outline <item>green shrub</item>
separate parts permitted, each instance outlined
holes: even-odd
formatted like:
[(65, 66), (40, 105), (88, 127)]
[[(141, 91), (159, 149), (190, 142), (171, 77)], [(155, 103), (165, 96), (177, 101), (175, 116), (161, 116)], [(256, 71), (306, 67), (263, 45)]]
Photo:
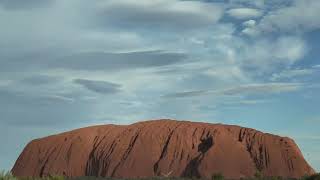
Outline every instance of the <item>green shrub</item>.
[(256, 173), (254, 175), (255, 178), (258, 179), (262, 179), (263, 177), (263, 175), (261, 171), (256, 171)]
[(280, 180), (284, 179), (280, 176), (274, 176), (269, 178), (271, 180)]
[(224, 180), (224, 177), (222, 173), (217, 173), (212, 176), (212, 180)]
[(58, 176), (55, 175), (47, 177), (47, 180), (65, 180), (65, 177), (63, 176)]
[(305, 180), (320, 180), (320, 173), (316, 174), (315, 174), (305, 178)]

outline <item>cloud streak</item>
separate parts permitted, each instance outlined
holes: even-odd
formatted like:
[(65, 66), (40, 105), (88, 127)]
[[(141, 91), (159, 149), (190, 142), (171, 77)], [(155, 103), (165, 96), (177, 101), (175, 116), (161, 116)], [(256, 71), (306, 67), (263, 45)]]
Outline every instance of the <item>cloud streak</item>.
[(24, 84), (36, 86), (40, 85), (44, 85), (54, 83), (61, 81), (62, 80), (58, 77), (51, 76), (45, 75), (36, 75), (28, 77), (27, 77), (20, 80), (20, 82)]
[(313, 69), (293, 69), (289, 70), (285, 70), (279, 73), (273, 74), (271, 78), (269, 79), (273, 81), (274, 81), (286, 79), (290, 79), (300, 77), (309, 76), (307, 75), (311, 75), (316, 71)]
[(27, 9), (28, 10), (36, 8), (40, 8), (47, 7), (52, 3), (54, 3), (55, 0), (30, 0), (26, 1), (22, 0), (0, 0), (0, 6), (2, 5), (5, 9), (12, 10), (23, 10)]
[(133, 27), (164, 28), (176, 28), (181, 29), (190, 28), (192, 29), (210, 25), (215, 23), (222, 17), (223, 11), (222, 7), (212, 3), (199, 2), (195, 1), (162, 0), (148, 1), (150, 0), (141, 0), (137, 1), (131, 0), (108, 0), (100, 3), (100, 7), (98, 13), (100, 20), (99, 20), (101, 24), (106, 24), (110, 23), (120, 27)]
[(297, 91), (303, 88), (303, 84), (299, 83), (267, 83), (263, 84), (251, 84), (245, 85), (219, 90), (208, 90), (192, 91), (169, 94), (162, 97), (169, 98), (180, 98), (189, 97), (200, 96), (209, 95), (228, 96), (249, 95), (275, 94), (277, 93), (292, 92)]
[(263, 15), (263, 14), (260, 10), (256, 9), (248, 8), (234, 8), (236, 9), (231, 9), (227, 11), (227, 14), (232, 17), (238, 19), (244, 19), (257, 18)]
[(70, 69), (81, 70), (107, 70), (114, 71), (126, 69), (146, 68), (155, 67), (159, 67), (174, 64), (183, 61), (188, 57), (182, 53), (169, 52), (155, 51), (142, 51), (140, 52), (117, 53), (95, 52), (89, 52), (73, 54), (69, 56), (65, 56), (56, 60), (51, 62), (49, 66), (53, 67)]
[(90, 90), (97, 93), (104, 94), (112, 94), (117, 93), (121, 91), (121, 85), (105, 81), (100, 81), (84, 79), (76, 79), (72, 81), (76, 84), (77, 84), (81, 85), (89, 90)]

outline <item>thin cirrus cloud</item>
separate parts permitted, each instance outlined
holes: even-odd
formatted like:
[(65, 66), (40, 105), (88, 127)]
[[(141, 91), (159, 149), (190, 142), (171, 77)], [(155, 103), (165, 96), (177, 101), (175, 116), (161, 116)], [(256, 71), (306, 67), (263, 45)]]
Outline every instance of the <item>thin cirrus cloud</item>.
[(232, 17), (238, 19), (244, 19), (257, 18), (263, 15), (263, 12), (262, 11), (258, 9), (248, 8), (233, 8), (235, 9), (231, 9), (227, 11), (227, 14)]
[(7, 106), (19, 104), (23, 105), (30, 104), (36, 105), (53, 104), (69, 102), (73, 102), (73, 99), (66, 97), (60, 95), (47, 93), (48, 94), (29, 94), (24, 92), (11, 89), (7, 88), (1, 88), (0, 91), (0, 96), (4, 103), (5, 101)]
[(54, 61), (50, 62), (49, 66), (52, 67), (69, 69), (80, 70), (107, 70), (114, 71), (126, 69), (145, 68), (165, 66), (181, 62), (188, 57), (183, 53), (172, 52), (154, 51), (141, 51), (139, 52), (113, 53), (99, 52), (87, 52), (74, 54), (60, 58)]
[(61, 79), (57, 77), (53, 76), (43, 75), (36, 75), (28, 77), (27, 77), (20, 80), (21, 83), (29, 85), (43, 85), (55, 83), (61, 81)]
[(0, 122), (1, 126), (10, 128), (25, 127), (36, 127), (43, 126), (41, 127), (57, 126), (64, 126), (69, 123), (79, 121), (80, 119), (85, 120), (89, 118), (85, 111), (88, 110), (90, 105), (77, 103), (73, 98), (68, 97), (56, 94), (40, 94), (42, 93), (34, 94), (30, 94), (22, 92), (5, 89), (0, 89), (0, 99), (2, 100), (0, 103), (0, 112), (2, 116), (2, 120)]
[(111, 23), (116, 26), (124, 27), (128, 26), (133, 27), (140, 27), (173, 28), (177, 28), (182, 29), (187, 28), (191, 28), (191, 29), (214, 24), (223, 16), (223, 8), (215, 3), (211, 3), (192, 1), (164, 0), (148, 1), (150, 0), (141, 0), (137, 1), (133, 0), (111, 0), (107, 1), (101, 2), (98, 9), (98, 17), (100, 17), (100, 23), (105, 24)]
[[(188, 58), (187, 54), (180, 52), (167, 52), (158, 50), (156, 51), (144, 51), (122, 52), (118, 53), (108, 52), (95, 51), (91, 52), (77, 52), (69, 55), (65, 52), (61, 52), (62, 55), (55, 54), (46, 52), (42, 53), (22, 54), (23, 55), (18, 54), (17, 57), (13, 57), (0, 59), (1, 67), (0, 65), (0, 70), (4, 72), (23, 71), (39, 69), (60, 69), (85, 70), (93, 71), (100, 70), (104, 70), (115, 71), (131, 69), (144, 68), (148, 68), (166, 66), (178, 63), (182, 63)], [(38, 78), (46, 78), (44, 77), (32, 77), (32, 80), (30, 78), (30, 77), (24, 80), (26, 81), (42, 81)]]
[(121, 91), (121, 85), (118, 84), (105, 81), (90, 80), (86, 79), (76, 79), (72, 81), (76, 84), (77, 84), (81, 85), (91, 91), (101, 94), (112, 94), (117, 93)]
[(307, 75), (311, 75), (316, 71), (313, 69), (292, 69), (290, 70), (285, 70), (279, 73), (277, 73), (273, 74), (271, 78), (269, 79), (273, 81), (274, 81), (286, 79), (290, 79), (300, 77), (309, 76)]
[(11, 10), (19, 10), (28, 9), (39, 8), (48, 7), (52, 2), (53, 4), (55, 0), (27, 0), (29, 1), (23, 0), (0, 0), (0, 6), (1, 6), (6, 9)]
[(299, 90), (303, 87), (303, 83), (267, 83), (263, 84), (251, 84), (245, 85), (219, 90), (208, 90), (192, 91), (176, 93), (164, 95), (163, 97), (168, 98), (180, 98), (197, 96), (212, 95), (232, 96), (243, 95), (253, 95), (270, 94), (286, 92), (291, 92)]
[(320, 65), (314, 65), (313, 68), (320, 68)]

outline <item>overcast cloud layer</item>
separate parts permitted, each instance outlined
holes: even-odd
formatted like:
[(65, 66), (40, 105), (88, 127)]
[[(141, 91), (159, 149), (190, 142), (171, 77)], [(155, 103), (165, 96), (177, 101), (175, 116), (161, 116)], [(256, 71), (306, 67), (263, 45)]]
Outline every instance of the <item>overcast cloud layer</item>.
[(320, 134), (318, 129), (320, 122), (319, 106), (320, 102), (319, 86), (320, 64), (319, 60), (320, 24), (319, 16), (320, 0), (214, 0), (192, 1), (168, 0), (93, 0), (89, 2), (85, 0), (0, 0), (0, 142), (6, 146), (0, 149), (0, 169), (10, 170), (23, 147), (32, 139), (80, 127), (101, 124), (127, 124), (143, 120), (165, 118), (235, 124), (294, 138), (302, 150), (306, 158), (316, 170), (320, 170)]

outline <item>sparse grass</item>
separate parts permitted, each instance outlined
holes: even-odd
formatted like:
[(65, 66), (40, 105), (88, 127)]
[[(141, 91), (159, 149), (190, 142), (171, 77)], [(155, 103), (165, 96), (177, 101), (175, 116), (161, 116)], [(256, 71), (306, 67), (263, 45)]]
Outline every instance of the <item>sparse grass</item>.
[[(50, 176), (41, 178), (25, 177), (22, 178), (13, 176), (10, 172), (0, 171), (0, 180), (192, 180), (197, 178), (188, 178), (168, 177), (157, 177), (143, 178), (139, 178), (127, 179), (129, 178), (123, 179), (118, 178), (102, 177), (81, 177), (71, 178), (60, 176)], [(316, 174), (311, 176), (306, 176), (302, 177), (299, 179), (288, 179), (280, 177), (263, 177), (262, 173), (258, 172), (257, 172), (253, 178), (241, 178), (241, 180), (320, 180), (320, 174)], [(222, 173), (217, 173), (212, 176), (212, 180), (223, 180), (225, 179)]]
[(0, 180), (17, 180), (19, 179), (15, 177), (9, 172), (1, 171), (0, 174)]

